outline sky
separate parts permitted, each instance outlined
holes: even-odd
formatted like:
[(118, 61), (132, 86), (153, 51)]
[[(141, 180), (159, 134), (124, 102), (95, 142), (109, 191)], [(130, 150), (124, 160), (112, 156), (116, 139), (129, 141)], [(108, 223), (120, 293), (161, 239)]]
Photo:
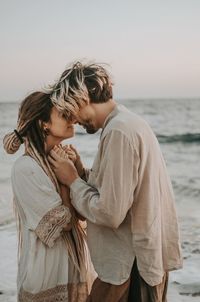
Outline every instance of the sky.
[(194, 0), (78, 0), (0, 0), (0, 101), (19, 101), (32, 91), (40, 89), (54, 82), (64, 70), (69, 63), (79, 60), (86, 62), (107, 63), (114, 85), (114, 95), (115, 99), (124, 98), (181, 98), (200, 97), (200, 0)]

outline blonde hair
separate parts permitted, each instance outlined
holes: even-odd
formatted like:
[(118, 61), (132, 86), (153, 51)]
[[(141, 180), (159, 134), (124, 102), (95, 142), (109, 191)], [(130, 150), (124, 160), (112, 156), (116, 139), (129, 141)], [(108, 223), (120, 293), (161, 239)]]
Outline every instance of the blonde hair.
[(113, 97), (112, 88), (112, 83), (110, 77), (108, 73), (104, 67), (98, 64), (84, 64), (80, 62), (76, 62), (67, 68), (62, 74), (58, 81), (50, 88), (51, 92), (51, 99), (53, 103), (59, 110), (64, 111), (66, 116), (69, 118), (77, 115), (80, 108), (90, 103), (101, 103), (106, 102)]

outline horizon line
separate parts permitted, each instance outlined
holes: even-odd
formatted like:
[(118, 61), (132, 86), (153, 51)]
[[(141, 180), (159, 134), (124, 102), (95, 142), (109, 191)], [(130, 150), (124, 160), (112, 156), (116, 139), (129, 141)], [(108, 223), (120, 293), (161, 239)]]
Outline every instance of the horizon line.
[[(142, 101), (149, 100), (182, 100), (200, 100), (200, 96), (193, 96), (185, 97), (181, 96), (183, 97), (124, 97), (114, 98), (112, 98), (117, 100), (115, 101), (131, 101), (144, 100)], [(7, 104), (5, 103), (14, 104), (20, 104), (23, 100), (23, 99), (21, 100), (15, 100), (17, 101), (11, 100), (12, 101), (7, 100), (1, 101), (0, 99), (0, 104)]]

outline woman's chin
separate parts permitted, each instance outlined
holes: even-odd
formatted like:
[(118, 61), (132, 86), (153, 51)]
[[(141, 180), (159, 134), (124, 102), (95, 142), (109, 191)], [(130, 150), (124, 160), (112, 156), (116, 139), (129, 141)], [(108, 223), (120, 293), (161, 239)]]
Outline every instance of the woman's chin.
[(71, 129), (68, 128), (68, 130), (66, 134), (64, 139), (67, 139), (73, 137), (75, 134), (75, 132), (73, 128)]

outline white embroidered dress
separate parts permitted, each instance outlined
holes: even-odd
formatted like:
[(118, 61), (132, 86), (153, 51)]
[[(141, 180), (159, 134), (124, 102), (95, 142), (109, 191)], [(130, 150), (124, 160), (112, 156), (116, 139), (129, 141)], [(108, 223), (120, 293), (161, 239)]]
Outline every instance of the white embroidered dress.
[[(85, 301), (85, 295), (81, 296), (81, 283), (79, 279), (79, 275), (69, 258), (68, 252), (64, 241), (62, 237), (63, 228), (70, 222), (71, 216), (68, 208), (62, 204), (60, 196), (57, 192), (53, 183), (36, 161), (29, 156), (21, 156), (15, 163), (13, 167), (11, 177), (15, 204), (17, 212), (20, 218), (22, 237), (22, 246), (19, 263), (17, 283), (18, 291), (18, 301), (23, 302), (42, 301), (40, 302), (49, 301)], [(73, 295), (73, 285), (71, 282), (72, 274), (74, 279), (74, 274), (76, 274), (79, 291), (75, 290)]]

